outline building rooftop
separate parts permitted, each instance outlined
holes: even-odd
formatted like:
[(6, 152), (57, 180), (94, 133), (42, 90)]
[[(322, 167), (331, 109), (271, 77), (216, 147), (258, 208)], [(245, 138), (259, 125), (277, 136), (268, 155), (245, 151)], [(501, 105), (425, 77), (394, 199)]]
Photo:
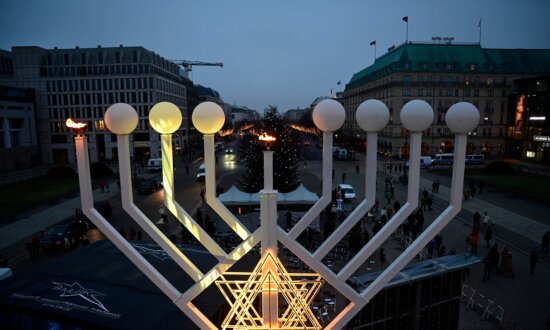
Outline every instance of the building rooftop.
[(550, 49), (492, 49), (484, 48), (477, 44), (433, 44), (409, 42), (401, 45), (376, 59), (374, 64), (355, 74), (346, 86), (346, 91), (394, 72), (437, 72), (462, 73), (512, 73), (541, 74), (550, 72)]

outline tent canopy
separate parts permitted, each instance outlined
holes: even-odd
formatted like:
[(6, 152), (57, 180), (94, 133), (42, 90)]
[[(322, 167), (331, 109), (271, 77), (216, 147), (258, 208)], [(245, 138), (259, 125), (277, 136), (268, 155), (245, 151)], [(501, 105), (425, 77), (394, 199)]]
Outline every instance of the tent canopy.
[[(223, 203), (227, 205), (256, 205), (260, 203), (259, 192), (252, 194), (240, 191), (238, 188), (233, 185), (228, 191), (218, 196), (218, 199)], [(288, 204), (314, 204), (319, 199), (318, 195), (310, 191), (302, 184), (294, 191), (286, 193), (278, 193), (277, 198), (277, 203)]]

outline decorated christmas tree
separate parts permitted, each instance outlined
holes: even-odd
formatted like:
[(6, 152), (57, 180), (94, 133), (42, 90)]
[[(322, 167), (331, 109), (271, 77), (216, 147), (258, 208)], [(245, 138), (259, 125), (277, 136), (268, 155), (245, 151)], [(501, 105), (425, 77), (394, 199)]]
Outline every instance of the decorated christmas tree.
[[(274, 151), (273, 164), (273, 177), (274, 188), (280, 192), (288, 192), (293, 190), (300, 184), (301, 180), (298, 169), (300, 160), (298, 156), (298, 141), (296, 132), (290, 127), (286, 121), (279, 113), (276, 106), (269, 106), (268, 110), (261, 121), (257, 123), (257, 126), (254, 131), (258, 133), (265, 133), (276, 138), (276, 140), (272, 145), (270, 149)], [(247, 192), (257, 192), (263, 188), (263, 144), (259, 142), (256, 135), (243, 141), (243, 159), (245, 163), (246, 169), (245, 173), (240, 181), (242, 189)]]

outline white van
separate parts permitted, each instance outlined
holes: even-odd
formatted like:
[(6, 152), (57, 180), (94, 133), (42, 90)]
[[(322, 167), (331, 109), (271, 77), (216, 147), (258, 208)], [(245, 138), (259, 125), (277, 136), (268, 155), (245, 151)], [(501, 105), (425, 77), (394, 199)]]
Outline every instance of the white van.
[(432, 161), (432, 165), (452, 165), (454, 160), (454, 154), (452, 153), (444, 153), (442, 154), (437, 154), (435, 157)]
[[(420, 159), (420, 168), (423, 169), (431, 167), (432, 163), (432, 158), (428, 156), (421, 156)], [(407, 161), (405, 165), (405, 168), (408, 169), (409, 167), (410, 161)]]
[(337, 148), (339, 149), (333, 149), (333, 154), (334, 158), (341, 160), (347, 160), (349, 155), (347, 149), (343, 149)]
[(484, 160), (484, 155), (482, 154), (474, 154), (470, 155), (467, 155), (465, 161), (466, 164), (469, 165), (479, 165), (483, 164)]
[(205, 174), (206, 176), (205, 169), (205, 165), (204, 163), (200, 165), (199, 170), (197, 176), (197, 180), (200, 181), (205, 181)]
[(151, 158), (153, 159), (149, 159), (147, 163), (147, 170), (150, 171), (160, 171), (162, 168), (162, 158)]

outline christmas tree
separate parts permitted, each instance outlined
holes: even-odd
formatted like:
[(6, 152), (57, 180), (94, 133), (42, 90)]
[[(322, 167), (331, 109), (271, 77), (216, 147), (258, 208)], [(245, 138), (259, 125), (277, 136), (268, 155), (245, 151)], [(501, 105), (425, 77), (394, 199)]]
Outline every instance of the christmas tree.
[[(279, 113), (276, 106), (269, 106), (268, 110), (261, 121), (257, 125), (255, 132), (265, 133), (276, 138), (276, 141), (271, 145), (270, 149), (274, 151), (273, 162), (273, 177), (274, 189), (284, 193), (295, 190), (301, 182), (300, 175), (298, 169), (299, 165), (298, 150), (298, 141), (296, 132), (289, 126), (287, 122)], [(246, 170), (241, 180), (239, 181), (244, 191), (253, 193), (257, 192), (263, 188), (263, 144), (254, 136), (243, 141), (243, 159), (245, 163)]]

